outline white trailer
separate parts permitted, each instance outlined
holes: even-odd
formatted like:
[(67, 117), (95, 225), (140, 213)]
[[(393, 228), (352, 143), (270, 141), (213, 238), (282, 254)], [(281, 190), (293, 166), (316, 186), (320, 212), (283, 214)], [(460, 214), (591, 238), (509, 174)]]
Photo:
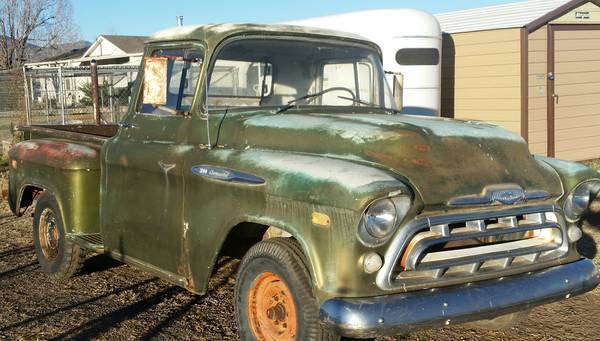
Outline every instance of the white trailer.
[[(409, 114), (440, 116), (441, 94), (441, 62), (442, 34), (439, 23), (433, 15), (422, 11), (411, 9), (384, 9), (345, 13), (336, 15), (311, 18), (285, 22), (289, 24), (344, 31), (360, 35), (371, 40), (380, 46), (383, 54), (383, 64), (386, 71), (401, 72), (404, 76), (403, 112)], [(387, 80), (391, 83), (393, 75)]]

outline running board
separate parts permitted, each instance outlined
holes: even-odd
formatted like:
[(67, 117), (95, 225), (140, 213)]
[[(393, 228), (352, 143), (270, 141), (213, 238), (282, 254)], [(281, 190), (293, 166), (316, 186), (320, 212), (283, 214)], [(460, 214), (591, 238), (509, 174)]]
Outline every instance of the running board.
[(103, 240), (101, 234), (95, 233), (90, 234), (67, 234), (67, 239), (71, 242), (86, 249), (91, 250), (97, 253), (104, 253), (105, 249), (104, 250)]

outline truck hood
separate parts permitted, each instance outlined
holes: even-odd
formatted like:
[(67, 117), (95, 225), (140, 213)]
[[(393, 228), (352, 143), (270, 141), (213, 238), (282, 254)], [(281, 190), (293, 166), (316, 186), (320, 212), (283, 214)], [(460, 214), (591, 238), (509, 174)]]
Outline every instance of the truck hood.
[(403, 181), (410, 185), (421, 197), (425, 205), (443, 205), (453, 198), (483, 193), (485, 186), (504, 184), (517, 184), (527, 191), (546, 191), (555, 198), (563, 194), (560, 179), (552, 168), (546, 164), (535, 160), (530, 153), (526, 142), (518, 135), (496, 126), (485, 123), (406, 115), (368, 114), (325, 114), (297, 111), (296, 113), (272, 114), (233, 114), (223, 123), (221, 143), (231, 145), (236, 148), (256, 148), (315, 154), (366, 163), (392, 171)]

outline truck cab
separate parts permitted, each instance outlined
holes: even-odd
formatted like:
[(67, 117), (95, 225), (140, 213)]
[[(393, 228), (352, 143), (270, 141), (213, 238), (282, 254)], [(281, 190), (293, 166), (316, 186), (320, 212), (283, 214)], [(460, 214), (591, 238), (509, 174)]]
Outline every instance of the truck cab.
[(595, 264), (577, 254), (576, 241), (582, 236), (578, 223), (600, 186), (600, 174), (582, 165), (531, 155), (523, 138), (487, 123), (400, 114), (399, 102), (386, 79), (378, 46), (355, 35), (295, 26), (223, 25), (181, 27), (159, 32), (148, 41), (128, 113), (119, 126), (30, 126), (21, 128), (25, 139), (10, 150), (9, 199), (11, 208), (17, 216), (35, 204), (33, 232), (38, 260), (55, 279), (66, 279), (78, 271), (85, 251), (104, 253), (202, 295), (219, 254), (242, 257), (235, 288), (236, 319), (242, 339), (287, 340), (320, 340), (400, 334), (423, 328), (520, 315), (523, 310), (592, 290), (600, 280)]

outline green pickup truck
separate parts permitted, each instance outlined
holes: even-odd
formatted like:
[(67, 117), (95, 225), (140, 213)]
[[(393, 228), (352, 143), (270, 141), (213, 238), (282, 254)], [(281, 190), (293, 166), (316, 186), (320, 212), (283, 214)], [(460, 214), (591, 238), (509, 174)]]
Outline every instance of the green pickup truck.
[(241, 339), (269, 340), (334, 340), (343, 337), (366, 338), (469, 322), (496, 327), (515, 322), (533, 307), (593, 290), (600, 280), (595, 264), (577, 254), (576, 241), (583, 235), (578, 223), (600, 186), (600, 174), (582, 165), (531, 155), (526, 142), (518, 135), (487, 123), (401, 115), (401, 75), (385, 75), (378, 46), (359, 37), (343, 33), (288, 26), (244, 25), (206, 25), (171, 29), (154, 34), (148, 41), (128, 114), (119, 125), (22, 126), (24, 140), (10, 150), (9, 198), (11, 210), (18, 216), (35, 203), (33, 237), (40, 264), (56, 279), (66, 279), (77, 272), (87, 251), (109, 254), (116, 259), (152, 273), (197, 294), (205, 294), (210, 275), (220, 254), (242, 257), (235, 285), (235, 310)]

